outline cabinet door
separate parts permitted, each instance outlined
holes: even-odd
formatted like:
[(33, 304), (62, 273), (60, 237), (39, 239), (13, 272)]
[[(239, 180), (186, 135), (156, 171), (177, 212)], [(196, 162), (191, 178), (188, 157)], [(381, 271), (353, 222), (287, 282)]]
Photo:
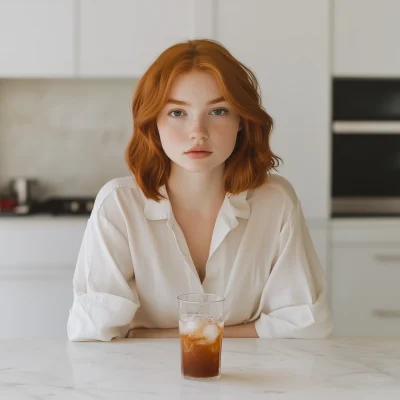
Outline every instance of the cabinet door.
[(45, 338), (54, 339), (67, 338), (66, 326), (69, 312), (73, 299), (73, 290), (72, 281), (77, 258), (87, 221), (86, 217), (51, 217), (34, 216), (21, 218), (9, 217), (1, 217), (0, 230), (0, 339), (11, 338)]
[(400, 52), (399, 48), (400, 28), (399, 20), (400, 10), (400, 2), (396, 0), (334, 0), (334, 76), (375, 76), (379, 77), (386, 76), (395, 76), (400, 77)]
[(51, 0), (15, 0), (11, 1), (0, 0), (0, 77), (68, 77), (73, 75), (74, 55), (73, 47), (74, 37), (74, 0), (55, 1)]
[(400, 336), (400, 293), (399, 289), (400, 275), (400, 251), (398, 245), (391, 247), (371, 247), (370, 243), (365, 243), (363, 247), (334, 247), (333, 252), (332, 275), (332, 308), (334, 320), (334, 334), (338, 335), (361, 336)]
[[(133, 77), (142, 75), (147, 68), (161, 52), (174, 43), (210, 33), (212, 28), (210, 20), (207, 16), (211, 12), (210, 1), (205, 1), (203, 5), (193, 0), (117, 0), (113, 1), (105, 0), (80, 0), (80, 47), (79, 72), (81, 76)], [(200, 23), (200, 17), (204, 18), (204, 24)]]
[(29, 268), (23, 269), (9, 268), (0, 268), (0, 310), (1, 320), (0, 339), (67, 339), (67, 322), (70, 308), (73, 301), (72, 281), (73, 273), (73, 267), (64, 269), (52, 268), (35, 269)]
[(261, 87), (263, 104), (274, 120), (275, 126), (272, 136), (272, 149), (285, 160), (280, 172), (291, 181), (300, 197), (306, 218), (329, 218), (329, 153), (330, 131), (329, 125), (330, 115), (329, 20), (329, 0), (305, 0), (297, 2), (290, 0), (253, 0), (246, 2), (239, 0), (216, 0), (215, 19), (216, 39), (228, 48), (232, 54), (254, 71)]

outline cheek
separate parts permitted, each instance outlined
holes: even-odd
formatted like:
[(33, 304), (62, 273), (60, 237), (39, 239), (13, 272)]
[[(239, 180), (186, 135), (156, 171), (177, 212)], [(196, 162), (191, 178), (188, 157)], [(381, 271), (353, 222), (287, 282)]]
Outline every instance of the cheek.
[(217, 142), (225, 147), (226, 147), (227, 150), (234, 147), (236, 142), (238, 132), (239, 128), (239, 124), (232, 121), (231, 120), (229, 124), (221, 124), (221, 126), (216, 131), (215, 138)]
[(182, 129), (179, 129), (179, 127), (167, 125), (159, 125), (158, 128), (161, 142), (164, 147), (169, 147), (181, 142), (182, 142), (183, 134)]
[(164, 129), (160, 131), (160, 138), (161, 142), (164, 147), (172, 147), (176, 145), (177, 144), (182, 142), (182, 134), (181, 134), (175, 129)]

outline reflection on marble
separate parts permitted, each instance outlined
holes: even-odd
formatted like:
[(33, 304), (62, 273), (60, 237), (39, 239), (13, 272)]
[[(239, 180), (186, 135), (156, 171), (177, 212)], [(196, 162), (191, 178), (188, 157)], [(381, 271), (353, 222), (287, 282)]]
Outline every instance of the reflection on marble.
[(0, 399), (10, 400), (47, 399), (67, 400), (160, 399), (276, 399), (283, 400), (338, 399), (367, 400), (371, 399), (390, 400), (400, 399), (400, 339), (378, 338), (339, 338), (327, 340), (284, 340), (224, 339), (222, 363), (223, 375), (217, 382), (195, 382), (183, 380), (180, 375), (180, 362), (179, 343), (177, 339), (152, 340), (130, 339), (107, 343), (93, 342), (73, 343), (65, 341), (0, 341)]

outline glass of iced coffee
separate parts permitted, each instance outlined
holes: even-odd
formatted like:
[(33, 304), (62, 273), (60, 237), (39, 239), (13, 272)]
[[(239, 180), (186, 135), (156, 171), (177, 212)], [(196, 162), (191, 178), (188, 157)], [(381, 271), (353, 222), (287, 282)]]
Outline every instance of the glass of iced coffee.
[(179, 305), (179, 327), (181, 346), (181, 367), (183, 378), (191, 380), (217, 380), (221, 375), (221, 357), (223, 330), (224, 326), (223, 315), (223, 298), (214, 294), (206, 293), (193, 293), (189, 294), (184, 294), (178, 297)]

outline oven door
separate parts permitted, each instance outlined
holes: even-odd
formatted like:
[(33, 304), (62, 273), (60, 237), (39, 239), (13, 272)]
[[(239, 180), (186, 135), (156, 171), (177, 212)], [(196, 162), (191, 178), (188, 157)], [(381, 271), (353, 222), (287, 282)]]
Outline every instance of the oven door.
[(332, 216), (349, 215), (400, 215), (400, 122), (366, 123), (348, 122), (334, 124), (332, 160)]

